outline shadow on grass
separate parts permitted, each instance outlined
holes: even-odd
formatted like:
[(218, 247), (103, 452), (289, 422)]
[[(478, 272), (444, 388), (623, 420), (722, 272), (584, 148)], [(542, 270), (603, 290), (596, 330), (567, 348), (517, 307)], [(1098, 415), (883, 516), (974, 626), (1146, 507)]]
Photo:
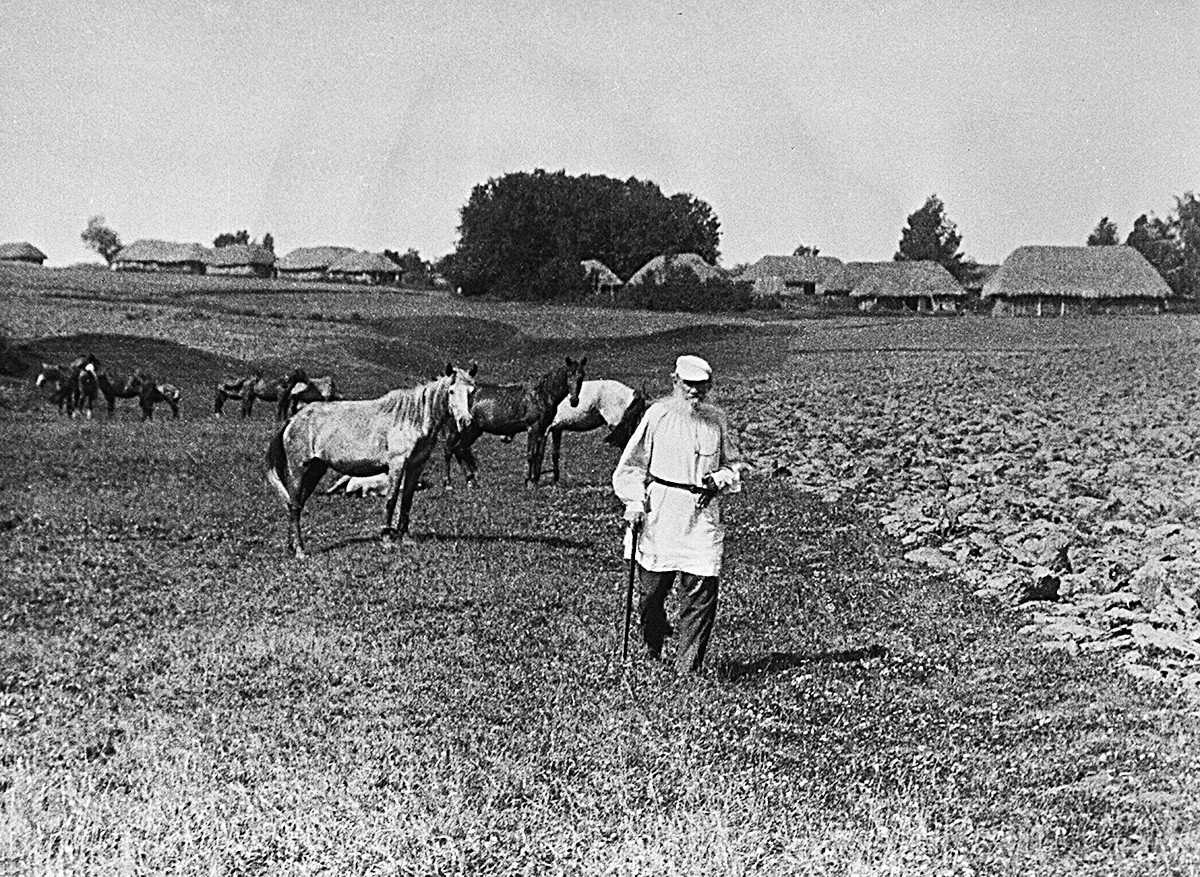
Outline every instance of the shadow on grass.
[(783, 652), (773, 652), (763, 657), (747, 662), (728, 660), (723, 662), (717, 667), (716, 674), (719, 680), (729, 682), (736, 681), (750, 675), (775, 673), (798, 667), (821, 664), (854, 663), (869, 659), (886, 657), (888, 651), (883, 645), (873, 644), (864, 648), (807, 654)]
[[(553, 536), (518, 534), (457, 534), (423, 533), (406, 537), (413, 543), (463, 542), (480, 544), (495, 543), (514, 543), (537, 544), (560, 549), (591, 549), (596, 548), (592, 542)], [(378, 535), (347, 537), (317, 548), (309, 553), (322, 554), (360, 544), (383, 544)], [(403, 548), (403, 543), (397, 543), (396, 547)]]

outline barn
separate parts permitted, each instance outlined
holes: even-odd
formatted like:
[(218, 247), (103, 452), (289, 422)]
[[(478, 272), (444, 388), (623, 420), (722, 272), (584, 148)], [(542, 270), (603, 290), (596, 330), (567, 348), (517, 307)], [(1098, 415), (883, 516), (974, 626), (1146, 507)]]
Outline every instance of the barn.
[(330, 265), (327, 271), (328, 278), (335, 281), (376, 285), (394, 285), (398, 283), (401, 275), (401, 269), (396, 263), (382, 254), (367, 252), (352, 252), (339, 258)]
[(265, 278), (272, 276), (275, 256), (271, 250), (256, 244), (238, 244), (210, 249), (206, 255), (207, 273), (217, 275), (243, 276)]
[(740, 273), (736, 279), (754, 282), (754, 292), (755, 296), (778, 295), (783, 299), (803, 295), (824, 295), (829, 287), (829, 281), (838, 275), (843, 267), (841, 260), (827, 256), (783, 256), (767, 255)]
[(958, 312), (967, 292), (941, 264), (931, 261), (901, 261), (876, 264), (849, 294), (858, 304), (860, 311), (908, 311), (921, 313)]
[(40, 265), (44, 263), (46, 256), (43, 252), (28, 242), (21, 242), (17, 243), (6, 243), (0, 244), (0, 263), (18, 263)]
[(180, 243), (149, 239), (140, 239), (122, 249), (117, 253), (111, 266), (113, 271), (131, 271), (202, 274), (207, 270), (208, 249), (197, 243)]
[(628, 285), (639, 285), (645, 283), (660, 283), (665, 280), (670, 269), (678, 267), (686, 268), (691, 271), (702, 281), (718, 278), (727, 276), (723, 270), (707, 262), (696, 253), (684, 253), (673, 255), (661, 255), (651, 259), (629, 279)]
[(1038, 246), (1018, 246), (984, 284), (981, 295), (985, 302), (993, 302), (992, 313), (998, 316), (1057, 316), (1092, 313), (1156, 313), (1166, 309), (1171, 290), (1151, 264), (1134, 248), (1127, 246)]
[(296, 248), (274, 264), (277, 277), (301, 280), (324, 280), (329, 267), (343, 257), (354, 254), (355, 250), (348, 247), (330, 246)]
[(890, 261), (884, 262), (855, 261), (843, 264), (839, 270), (827, 278), (824, 294), (828, 296), (849, 296), (852, 292), (877, 266), (894, 264)]
[(601, 261), (594, 259), (588, 259), (581, 262), (590, 287), (593, 293), (597, 295), (606, 296), (610, 298), (614, 297), (617, 289), (624, 284), (619, 277)]

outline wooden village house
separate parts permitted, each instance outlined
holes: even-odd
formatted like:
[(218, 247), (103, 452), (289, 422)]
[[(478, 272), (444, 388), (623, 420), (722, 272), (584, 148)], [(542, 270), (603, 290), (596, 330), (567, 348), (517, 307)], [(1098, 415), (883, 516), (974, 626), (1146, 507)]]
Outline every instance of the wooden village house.
[(373, 285), (394, 285), (399, 282), (401, 274), (400, 266), (382, 254), (367, 252), (353, 252), (343, 256), (332, 263), (327, 270), (328, 279), (335, 281)]
[(257, 244), (237, 244), (210, 249), (206, 254), (207, 274), (267, 278), (272, 276), (275, 262), (275, 254), (270, 250)]
[(113, 271), (131, 271), (200, 274), (204, 274), (207, 268), (208, 250), (198, 243), (180, 243), (149, 239), (140, 239), (121, 249), (116, 255), (111, 266)]
[(36, 247), (26, 241), (16, 243), (6, 243), (0, 244), (0, 263), (17, 263), (37, 265), (42, 265), (46, 259), (46, 255)]
[(589, 259), (581, 262), (591, 290), (594, 295), (610, 298), (615, 297), (616, 292), (623, 283), (618, 275), (597, 259)]
[(960, 309), (967, 292), (941, 264), (930, 261), (901, 261), (876, 264), (849, 294), (863, 311), (910, 311), (920, 313), (954, 312)]
[(754, 285), (753, 293), (756, 297), (779, 296), (782, 301), (799, 296), (825, 295), (829, 287), (829, 281), (838, 275), (844, 265), (840, 259), (827, 256), (785, 256), (767, 255), (740, 273), (736, 279), (743, 281), (751, 281)]
[(298, 280), (325, 280), (329, 267), (342, 258), (355, 253), (354, 249), (347, 247), (329, 246), (296, 248), (274, 263), (277, 277)]
[(1171, 290), (1162, 277), (1136, 249), (1122, 245), (1107, 246), (1022, 246), (1013, 251), (984, 285), (981, 293), (984, 302), (992, 302), (992, 314), (999, 316), (1059, 316), (1082, 313), (1156, 313), (1166, 309)]

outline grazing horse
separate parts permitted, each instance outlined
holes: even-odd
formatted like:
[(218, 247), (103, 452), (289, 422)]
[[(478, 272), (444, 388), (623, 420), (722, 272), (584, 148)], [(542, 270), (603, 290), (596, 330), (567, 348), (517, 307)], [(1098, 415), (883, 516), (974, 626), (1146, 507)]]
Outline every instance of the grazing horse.
[[(476, 366), (467, 371), (446, 364), (446, 375), (414, 388), (397, 389), (375, 400), (339, 401), (305, 407), (276, 431), (267, 452), (267, 479), (287, 504), (289, 519), (288, 549), (299, 559), (305, 556), (300, 520), (303, 507), (325, 472), (331, 468), (342, 474), (365, 476), (387, 472), (389, 479), (382, 534), (385, 544), (407, 534), (412, 500), (422, 470), (446, 421), (452, 418), (460, 430), (471, 424), (470, 410)], [(401, 498), (398, 529), (391, 528), (397, 499)]]
[(139, 400), (145, 419), (153, 419), (153, 405), (159, 402), (167, 403), (172, 412), (172, 419), (179, 419), (179, 407), (182, 396), (182, 391), (174, 385), (169, 383), (158, 383), (150, 382), (144, 388)]
[(56, 365), (43, 363), (42, 368), (37, 377), (35, 384), (38, 388), (43, 388), (48, 394), (48, 400), (57, 405), (60, 413), (72, 414), (74, 410), (74, 374), (70, 366)]
[(80, 410), (86, 409), (86, 417), (90, 420), (93, 415), (95, 401), (99, 391), (99, 383), (95, 365), (89, 362), (74, 375), (74, 391), (76, 407)]
[(481, 385), (475, 394), (470, 427), (462, 430), (449, 429), (444, 453), (445, 467), (444, 487), (449, 488), (451, 483), (451, 457), (457, 459), (469, 486), (474, 484), (478, 466), (471, 447), (483, 432), (509, 438), (528, 429), (526, 481), (527, 486), (535, 485), (540, 478), (547, 431), (561, 402), (568, 400), (571, 407), (578, 404), (587, 356), (577, 362), (568, 356), (564, 364), (543, 375), (536, 384)]
[(143, 420), (153, 419), (153, 405), (164, 401), (172, 410), (173, 418), (178, 419), (178, 409), (182, 394), (178, 387), (168, 383), (158, 384), (150, 374), (141, 371), (115, 380), (103, 371), (98, 374), (99, 389), (106, 399), (107, 411), (110, 416), (114, 415), (116, 399), (137, 399)]
[(646, 396), (641, 390), (635, 390), (616, 380), (583, 381), (576, 406), (571, 406), (566, 398), (560, 403), (549, 429), (552, 441), (552, 482), (558, 483), (560, 475), (560, 450), (563, 431), (584, 432), (607, 426), (611, 430), (602, 441), (620, 450), (624, 448), (648, 407)]
[(280, 408), (278, 420), (284, 420), (293, 415), (301, 406), (314, 402), (337, 401), (339, 398), (333, 374), (299, 381), (293, 386), (288, 394), (281, 397), (279, 402)]
[(286, 410), (286, 402), (291, 389), (301, 382), (307, 381), (307, 376), (303, 369), (295, 368), (288, 374), (273, 380), (267, 380), (259, 373), (226, 379), (216, 384), (214, 400), (214, 415), (221, 415), (226, 399), (237, 399), (241, 401), (241, 417), (250, 417), (255, 399), (277, 403), (276, 420), (283, 420), (280, 409)]

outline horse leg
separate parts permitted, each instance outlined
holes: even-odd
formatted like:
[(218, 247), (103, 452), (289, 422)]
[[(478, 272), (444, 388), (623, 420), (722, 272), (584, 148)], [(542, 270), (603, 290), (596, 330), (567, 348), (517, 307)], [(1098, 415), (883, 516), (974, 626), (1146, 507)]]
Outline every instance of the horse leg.
[(526, 482), (528, 486), (534, 486), (539, 482), (544, 458), (547, 430), (542, 424), (536, 423), (530, 426), (527, 445), (527, 477)]
[(304, 506), (328, 468), (323, 460), (312, 458), (303, 463), (298, 473), (292, 478), (288, 508), (289, 516), (289, 550), (293, 551), (298, 560), (306, 557), (300, 523), (301, 515)]
[[(412, 453), (411, 447), (404, 452), (390, 454), (388, 466), (388, 484), (381, 537), (385, 544), (391, 544), (395, 541), (396, 531), (392, 526), (396, 504), (405, 478), (405, 470)], [(405, 531), (408, 522), (402, 512), (401, 525), (402, 523), (401, 536)]]
[(552, 483), (558, 484), (560, 476), (560, 451), (563, 429), (553, 429), (550, 431), (552, 440)]
[(241, 415), (243, 418), (247, 418), (251, 416), (255, 395), (253, 391), (246, 391), (242, 399), (241, 410)]
[(218, 385), (215, 391), (213, 412), (214, 416), (219, 416), (221, 415), (224, 403), (227, 397), (222, 387)]

